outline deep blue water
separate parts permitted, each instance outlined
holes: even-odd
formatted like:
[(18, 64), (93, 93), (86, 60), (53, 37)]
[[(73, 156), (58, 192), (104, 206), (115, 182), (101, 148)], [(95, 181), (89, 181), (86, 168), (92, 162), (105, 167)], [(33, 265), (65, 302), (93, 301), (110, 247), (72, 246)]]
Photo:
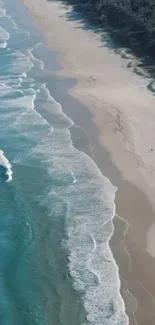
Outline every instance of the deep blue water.
[[(57, 67), (54, 61), (54, 54), (45, 48), (44, 40), (37, 30), (33, 27), (30, 16), (24, 8), (14, 0), (6, 0), (0, 3), (0, 147), (0, 324), (5, 325), (60, 325), (80, 325), (84, 324), (97, 325), (123, 325), (127, 322), (122, 299), (119, 292), (120, 286), (117, 267), (111, 253), (108, 242), (113, 232), (112, 218), (115, 212), (114, 200), (115, 194), (115, 189), (108, 179), (104, 178), (95, 164), (87, 155), (75, 149), (72, 144), (69, 128), (75, 123), (63, 113), (63, 106), (56, 102), (46, 86)], [(47, 61), (50, 56), (51, 72), (46, 69)], [(42, 52), (43, 60), (39, 59)]]

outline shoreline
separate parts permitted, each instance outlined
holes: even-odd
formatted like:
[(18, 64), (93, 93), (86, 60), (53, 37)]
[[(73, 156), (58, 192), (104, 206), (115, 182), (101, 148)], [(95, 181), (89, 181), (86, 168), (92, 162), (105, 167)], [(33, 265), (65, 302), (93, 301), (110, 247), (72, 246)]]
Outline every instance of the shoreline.
[[(101, 88), (102, 82), (102, 77), (97, 70), (97, 78), (90, 70), (91, 62), (90, 57), (87, 64), (87, 71), (80, 71), (79, 69), (83, 58), (79, 56), (78, 60), (79, 64), (74, 71), (74, 59), (67, 58), (67, 53), (61, 51), (59, 41), (53, 38), (51, 34), (46, 32), (50, 30), (51, 23), (47, 20), (47, 26), (43, 18), (46, 18), (47, 10), (51, 5), (54, 14), (72, 29), (75, 22), (70, 25), (66, 20), (63, 15), (66, 11), (63, 6), (58, 3), (47, 3), (42, 0), (38, 5), (38, 1), (33, 0), (33, 6), (31, 0), (21, 0), (28, 8), (34, 16), (35, 23), (45, 37), (48, 45), (58, 53), (57, 57), (63, 68), (55, 75), (58, 79), (64, 77), (74, 78), (78, 81), (74, 87), (68, 92), (72, 97), (76, 99), (89, 110), (89, 114), (97, 130), (92, 132), (92, 126), (88, 121), (78, 117), (78, 111), (69, 113), (66, 115), (75, 114), (73, 120), (86, 131), (89, 140), (93, 149), (93, 157), (104, 176), (108, 177), (113, 184), (118, 187), (115, 201), (117, 214), (129, 224), (128, 232), (124, 238), (128, 253), (131, 259), (132, 270), (129, 268), (127, 256), (123, 256), (124, 247), (120, 241), (120, 222), (116, 217), (114, 221), (115, 227), (115, 232), (110, 244), (115, 259), (120, 271), (120, 276), (128, 285), (129, 289), (138, 302), (138, 307), (136, 314), (138, 324), (142, 325), (144, 324), (153, 325), (155, 320), (154, 301), (155, 287), (152, 282), (154, 278), (155, 260), (146, 250), (146, 232), (151, 226), (154, 220), (153, 204), (154, 190), (149, 184), (150, 176), (147, 172), (142, 158), (138, 152), (137, 157), (132, 154), (131, 150), (133, 143), (133, 134), (131, 134), (130, 124), (125, 115), (122, 104), (119, 100), (119, 94), (115, 97), (116, 103), (119, 107), (115, 107), (115, 102), (110, 103), (110, 91), (103, 83), (104, 92)], [(80, 37), (83, 33), (90, 37), (88, 44), (91, 40), (92, 32), (74, 29), (73, 34), (80, 31)], [(128, 315), (133, 313), (134, 308), (129, 301), (126, 305)], [(58, 101), (63, 105), (67, 107), (67, 100), (65, 97)], [(117, 149), (123, 163), (117, 161), (116, 153)], [(130, 316), (130, 325), (136, 324), (134, 317)], [(46, 4), (46, 9), (41, 12), (42, 7), (41, 2)], [(143, 92), (147, 82), (146, 80), (141, 85)], [(151, 314), (149, 321), (144, 314)], [(101, 68), (103, 62), (101, 62), (97, 68)], [(121, 133), (122, 129), (126, 131), (125, 135)], [(108, 96), (105, 96), (105, 91), (109, 91)], [(124, 64), (122, 68), (126, 69), (126, 65), (124, 60)], [(128, 161), (127, 167), (122, 166)], [(50, 10), (48, 18), (53, 13)], [(145, 189), (145, 194), (139, 188)], [(83, 39), (79, 38), (79, 45)], [(126, 144), (131, 151), (127, 151)], [(112, 50), (108, 52), (113, 56)], [(62, 17), (58, 17), (60, 13), (62, 13)], [(116, 111), (110, 115), (110, 111)], [(124, 138), (128, 139), (125, 144)], [(110, 79), (108, 81), (111, 89)], [(149, 264), (151, 269), (147, 270)], [(130, 299), (124, 297), (125, 301)], [(93, 72), (96, 71), (94, 65)], [(67, 113), (66, 108), (63, 112)], [(54, 20), (53, 25), (57, 23)], [(133, 173), (130, 176), (131, 169)], [(123, 236), (121, 231), (121, 240)], [(143, 306), (145, 299), (145, 308)], [(77, 40), (79, 35), (76, 34)], [(96, 91), (97, 96), (93, 93)], [(90, 78), (91, 72), (93, 76)]]

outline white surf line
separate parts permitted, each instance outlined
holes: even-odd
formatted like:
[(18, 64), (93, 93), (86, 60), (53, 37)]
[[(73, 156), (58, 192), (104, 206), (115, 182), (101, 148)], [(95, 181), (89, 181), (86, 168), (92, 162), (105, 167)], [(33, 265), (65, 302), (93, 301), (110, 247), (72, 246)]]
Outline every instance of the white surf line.
[(9, 161), (5, 156), (3, 151), (0, 149), (0, 165), (1, 165), (6, 168), (7, 172), (6, 170), (6, 174), (8, 177), (6, 181), (6, 182), (10, 182), (12, 180), (12, 176), (13, 172), (12, 171), (12, 167)]
[(125, 284), (126, 288), (123, 289), (122, 287), (122, 292), (126, 293), (127, 292), (131, 297), (134, 301), (135, 303), (135, 308), (132, 312), (133, 318), (134, 316), (135, 324), (133, 325), (140, 325), (137, 323), (137, 319), (135, 314), (137, 309), (138, 309), (138, 304), (137, 299), (133, 296), (129, 290), (127, 281), (125, 280), (124, 279), (121, 275), (120, 277), (121, 283), (124, 282), (125, 282)]
[(131, 273), (132, 269), (132, 264), (130, 255), (127, 249), (127, 246), (125, 244), (125, 238), (130, 227), (133, 228), (133, 227), (132, 225), (128, 223), (128, 221), (121, 217), (117, 214), (116, 215), (117, 218), (122, 220), (127, 226), (125, 231), (123, 235), (123, 239), (121, 240), (120, 244), (123, 244), (124, 245), (123, 249), (124, 247), (124, 250), (126, 253), (128, 257), (128, 269)]
[(39, 62), (40, 66), (40, 69), (43, 70), (44, 70), (44, 68), (45, 66), (43, 61), (39, 59), (38, 59), (33, 55), (33, 51), (38, 47), (43, 44), (41, 43), (43, 42), (40, 42), (33, 47), (29, 49), (28, 48), (28, 52), (30, 55), (32, 60)]
[(35, 109), (35, 101), (37, 94), (37, 92), (40, 92), (40, 89), (39, 88), (43, 87), (42, 86), (41, 84), (40, 86), (37, 91), (36, 94), (33, 104), (33, 108), (32, 108), (37, 115), (43, 120), (45, 121), (45, 125), (46, 123), (49, 127), (49, 131), (48, 135), (50, 136), (53, 132), (53, 128), (49, 122)]
[(1, 2), (0, 4), (0, 8), (4, 11), (4, 15), (2, 16), (1, 15), (0, 17), (6, 17), (11, 20), (12, 24), (13, 24), (13, 28), (16, 29), (20, 30), (21, 31), (26, 34), (29, 38), (30, 40), (30, 32), (29, 32), (26, 30), (19, 28), (17, 24), (12, 18), (8, 13), (7, 15), (7, 11), (4, 7), (3, 9), (4, 5), (4, 2)]
[(71, 170), (70, 173), (71, 171), (71, 175), (73, 178), (73, 184), (75, 184), (77, 182), (76, 177), (75, 177), (73, 172)]
[(151, 298), (154, 304), (155, 304), (155, 297), (151, 294), (153, 293), (151, 293), (143, 286), (141, 282), (138, 281), (137, 283), (146, 291), (144, 292), (148, 292), (147, 293)]

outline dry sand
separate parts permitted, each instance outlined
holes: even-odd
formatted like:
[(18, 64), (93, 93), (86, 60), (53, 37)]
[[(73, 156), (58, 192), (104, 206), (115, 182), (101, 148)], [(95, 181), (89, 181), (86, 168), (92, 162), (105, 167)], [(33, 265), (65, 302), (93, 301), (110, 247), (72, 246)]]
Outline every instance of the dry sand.
[[(119, 188), (116, 197), (116, 211), (121, 218), (115, 217), (115, 233), (111, 243), (113, 253), (119, 267), (122, 280), (122, 294), (126, 302), (127, 311), (130, 316), (130, 324), (149, 325), (155, 325), (155, 250), (153, 236), (155, 232), (154, 222), (155, 218), (155, 202), (154, 198), (155, 190), (155, 97), (147, 88), (149, 80), (133, 72), (134, 64), (130, 64), (131, 68), (126, 68), (132, 59), (122, 58), (120, 54), (116, 54), (113, 49), (108, 48), (105, 43), (100, 41), (100, 36), (95, 34), (90, 30), (83, 29), (82, 23), (71, 19), (71, 7), (67, 8), (59, 2), (48, 2), (44, 0), (20, 0), (31, 11), (35, 24), (45, 36), (48, 46), (57, 52), (57, 59), (61, 64), (63, 68), (58, 75), (76, 78), (78, 82), (70, 91), (71, 95), (87, 106), (92, 115), (93, 120), (99, 129), (99, 138), (91, 140), (94, 147), (94, 154), (104, 175), (109, 177), (113, 184)], [(96, 139), (100, 142), (101, 153), (95, 145)], [(137, 300), (137, 307), (129, 292), (129, 290)], [(128, 226), (128, 232), (123, 230)], [(136, 316), (132, 315), (134, 311)]]

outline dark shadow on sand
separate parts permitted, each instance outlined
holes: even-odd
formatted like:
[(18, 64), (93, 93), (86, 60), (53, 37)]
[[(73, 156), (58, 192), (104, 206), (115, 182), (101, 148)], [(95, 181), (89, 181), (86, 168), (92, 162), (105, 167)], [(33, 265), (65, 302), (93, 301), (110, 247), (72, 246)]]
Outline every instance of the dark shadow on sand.
[[(135, 46), (125, 37), (124, 37), (119, 28), (115, 28), (110, 26), (107, 21), (100, 23), (94, 18), (90, 15), (87, 15), (87, 12), (82, 12), (80, 5), (69, 6), (71, 1), (65, 0), (61, 2), (66, 6), (68, 10), (65, 15), (67, 21), (74, 21), (81, 24), (75, 28), (86, 30), (90, 30), (95, 33), (100, 35), (101, 47), (106, 47), (111, 50), (121, 55), (122, 50), (126, 52), (127, 54), (135, 56), (136, 64), (137, 67), (144, 70), (144, 74), (142, 73), (138, 73), (138, 69), (134, 71), (136, 73), (144, 77), (149, 79), (148, 82), (148, 89), (154, 94), (153, 86), (149, 86), (154, 82), (155, 76), (155, 61), (154, 57), (145, 53), (145, 47)], [(49, 2), (56, 2), (60, 0), (46, 0)], [(131, 68), (129, 63), (126, 68)], [(123, 59), (125, 57), (122, 55)], [(152, 79), (150, 82), (150, 77)]]
[[(74, 121), (75, 125), (76, 126), (70, 127), (71, 137), (74, 147), (88, 154), (94, 160), (104, 176), (108, 177), (112, 182), (119, 189), (116, 195), (116, 210), (117, 214), (126, 220), (132, 226), (124, 237), (123, 225), (121, 232), (120, 227), (121, 219), (117, 220), (117, 218), (114, 219), (115, 227), (116, 230), (112, 239), (111, 240), (111, 247), (115, 258), (119, 267), (120, 275), (128, 285), (129, 290), (140, 304), (137, 311), (137, 319), (141, 321), (140, 317), (143, 306), (143, 301), (141, 305), (141, 296), (145, 304), (146, 315), (152, 313), (152, 319), (155, 319), (154, 303), (148, 300), (147, 291), (153, 295), (155, 291), (154, 275), (155, 265), (155, 259), (149, 255), (146, 249), (146, 232), (154, 221), (154, 214), (150, 203), (144, 192), (128, 181), (123, 179), (120, 170), (116, 167), (112, 161), (110, 153), (99, 143), (98, 138), (100, 134), (100, 131), (93, 121), (93, 115), (88, 109), (69, 94), (69, 90), (76, 84), (77, 80), (72, 78), (67, 78), (55, 76), (54, 74), (49, 74), (49, 78), (47, 81), (47, 86), (55, 100), (61, 104), (64, 113)], [(81, 20), (84, 25), (83, 28), (88, 29), (90, 25), (77, 15), (73, 9), (68, 18), (77, 21)], [(149, 279), (145, 279), (145, 266), (150, 265), (152, 272), (150, 275)], [(123, 258), (120, 249), (120, 243), (124, 240), (126, 252), (124, 249)], [(129, 257), (129, 253), (132, 266), (132, 270), (129, 269)], [(144, 321), (138, 323), (142, 325), (146, 325), (147, 321), (145, 318)], [(145, 290), (140, 287), (140, 282), (145, 284)], [(50, 60), (49, 67), (50, 69), (51, 61)], [(108, 46), (108, 40), (106, 45), (103, 46)], [(120, 232), (118, 236), (118, 229)]]

